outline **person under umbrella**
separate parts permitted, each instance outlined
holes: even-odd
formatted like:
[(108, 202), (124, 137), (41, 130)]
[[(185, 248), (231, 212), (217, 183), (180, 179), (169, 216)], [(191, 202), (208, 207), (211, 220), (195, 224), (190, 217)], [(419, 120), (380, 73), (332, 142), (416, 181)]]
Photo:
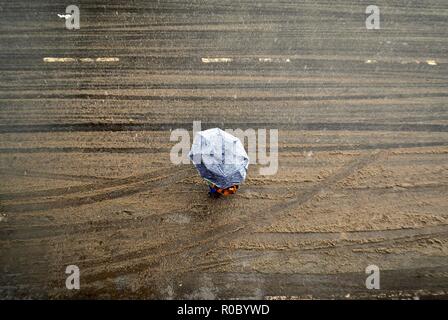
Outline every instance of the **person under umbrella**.
[(195, 135), (192, 147), (190, 151), (189, 156), (202, 178), (206, 181), (210, 189), (209, 195), (213, 197), (225, 196), (236, 193), (240, 184), (245, 180), (249, 163), (249, 158), (240, 140), (236, 137), (218, 128), (214, 128), (199, 132)]

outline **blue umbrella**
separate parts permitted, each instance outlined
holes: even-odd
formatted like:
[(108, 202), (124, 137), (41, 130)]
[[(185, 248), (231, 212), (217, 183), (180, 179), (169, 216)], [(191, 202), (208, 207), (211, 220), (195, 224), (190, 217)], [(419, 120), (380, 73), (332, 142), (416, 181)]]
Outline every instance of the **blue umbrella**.
[(193, 162), (200, 175), (206, 180), (223, 189), (229, 188), (234, 185), (239, 185), (245, 180), (249, 162), (249, 158), (240, 140), (234, 136), (218, 128), (214, 128), (203, 131), (197, 132), (194, 138), (193, 144), (189, 154), (189, 157)]

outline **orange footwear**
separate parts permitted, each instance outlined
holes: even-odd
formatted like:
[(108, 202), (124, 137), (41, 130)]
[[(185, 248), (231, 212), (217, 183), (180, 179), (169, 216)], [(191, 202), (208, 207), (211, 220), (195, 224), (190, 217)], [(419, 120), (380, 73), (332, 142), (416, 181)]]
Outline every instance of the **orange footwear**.
[(225, 189), (220, 188), (213, 184), (212, 185), (211, 183), (210, 188), (214, 190), (213, 191), (225, 196), (236, 193), (238, 189), (238, 185), (235, 185)]

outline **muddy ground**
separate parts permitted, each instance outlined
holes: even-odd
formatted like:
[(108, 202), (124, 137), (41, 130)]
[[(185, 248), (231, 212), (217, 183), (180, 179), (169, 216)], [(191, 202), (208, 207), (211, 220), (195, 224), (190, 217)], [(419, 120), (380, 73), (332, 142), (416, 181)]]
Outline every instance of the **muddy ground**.
[[(381, 12), (381, 30), (367, 30), (365, 25), (367, 1), (271, 1), (234, 0), (190, 1), (72, 1), (80, 7), (81, 29), (68, 31), (58, 13), (65, 14), (66, 0), (32, 1), (0, 1), (0, 298), (262, 298), (271, 299), (344, 298), (444, 298), (448, 290), (448, 198), (448, 3), (444, 0), (414, 1), (375, 1)], [(260, 164), (250, 166), (247, 181), (235, 196), (216, 200), (207, 198), (207, 188), (191, 165), (170, 164), (170, 131), (179, 128), (191, 129), (194, 120), (206, 127), (279, 130), (278, 173), (270, 176), (259, 175)], [(81, 269), (81, 290), (67, 291), (65, 268), (75, 264)], [(380, 290), (366, 290), (366, 267), (373, 264), (380, 268)]]

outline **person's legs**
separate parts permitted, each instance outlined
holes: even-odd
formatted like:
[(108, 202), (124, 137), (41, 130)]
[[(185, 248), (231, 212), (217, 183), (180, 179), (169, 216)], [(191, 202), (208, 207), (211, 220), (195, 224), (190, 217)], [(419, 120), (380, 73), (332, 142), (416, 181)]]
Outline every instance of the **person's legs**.
[(209, 196), (213, 198), (218, 198), (220, 194), (218, 193), (216, 189), (211, 186), (209, 186)]

